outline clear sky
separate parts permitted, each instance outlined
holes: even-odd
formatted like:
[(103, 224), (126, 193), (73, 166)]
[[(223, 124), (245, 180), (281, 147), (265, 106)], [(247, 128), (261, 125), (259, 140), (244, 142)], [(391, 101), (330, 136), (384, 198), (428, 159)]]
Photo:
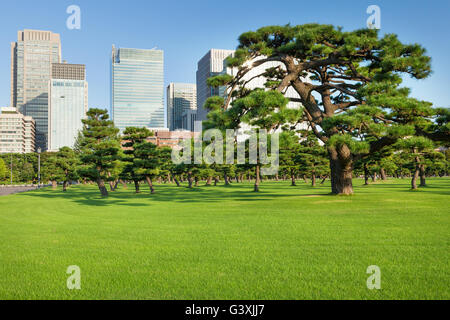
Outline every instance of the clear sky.
[[(450, 107), (450, 4), (449, 0), (408, 1), (400, 0), (315, 0), (271, 0), (230, 0), (226, 1), (206, 0), (165, 0), (129, 0), (125, 1), (81, 0), (24, 0), (20, 1), (4, 1), (1, 6), (0, 32), (0, 106), (10, 105), (10, 42), (17, 40), (17, 31), (25, 29), (49, 30), (60, 34), (62, 43), (62, 58), (70, 63), (85, 63), (89, 85), (89, 107), (109, 108), (111, 46), (151, 49), (155, 47), (164, 50), (165, 62), (165, 84), (172, 82), (195, 82), (195, 73), (198, 61), (210, 48), (233, 49), (237, 46), (237, 38), (241, 33), (267, 25), (301, 24), (314, 22), (338, 25), (348, 30), (365, 27), (368, 16), (365, 9), (373, 3), (381, 8), (381, 33), (397, 33), (401, 41), (408, 43), (416, 42), (424, 46), (432, 58), (433, 74), (426, 80), (407, 80), (406, 85), (412, 87), (412, 96), (433, 102), (437, 106)], [(81, 8), (81, 30), (69, 30), (66, 26), (67, 17), (66, 8), (73, 3)]]

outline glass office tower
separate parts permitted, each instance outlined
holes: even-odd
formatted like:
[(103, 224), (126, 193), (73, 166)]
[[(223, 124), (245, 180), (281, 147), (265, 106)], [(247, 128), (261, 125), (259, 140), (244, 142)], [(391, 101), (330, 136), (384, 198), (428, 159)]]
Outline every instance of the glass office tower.
[(74, 64), (60, 63), (52, 65), (52, 78), (50, 82), (50, 86), (48, 136), (48, 149), (51, 151), (57, 151), (63, 146), (73, 147), (79, 131), (83, 129), (81, 120), (86, 117), (86, 113), (88, 109), (88, 85), (85, 79), (85, 66), (81, 64)]
[(48, 99), (49, 83), (51, 76), (51, 69), (52, 63), (59, 63), (61, 59), (61, 47), (59, 34), (53, 33), (49, 31), (29, 30), (18, 31), (18, 41), (11, 43), (11, 106), (16, 107), (20, 112), (26, 116), (31, 116), (36, 122), (36, 148), (40, 147), (43, 151), (47, 149), (48, 117)]
[(153, 128), (162, 128), (167, 127), (165, 110), (163, 101), (164, 97), (163, 56), (163, 50), (147, 49), (115, 48), (113, 45), (112, 52), (111, 89), (111, 99), (112, 115), (115, 125), (122, 131), (129, 126)]
[(196, 93), (196, 84), (182, 83), (170, 83), (167, 88), (167, 106), (168, 122), (168, 126), (171, 131), (178, 129), (187, 129), (187, 123), (183, 124), (183, 119), (189, 112), (189, 118), (192, 113), (196, 115), (197, 106), (196, 102), (197, 98)]
[(202, 57), (198, 63), (196, 75), (197, 103), (197, 120), (202, 121), (207, 119), (208, 110), (204, 109), (203, 106), (207, 98), (215, 95), (226, 96), (225, 87), (214, 88), (207, 86), (207, 79), (213, 76), (225, 73), (231, 74), (232, 70), (231, 68), (226, 67), (225, 59), (235, 53), (234, 50), (215, 49), (211, 49)]

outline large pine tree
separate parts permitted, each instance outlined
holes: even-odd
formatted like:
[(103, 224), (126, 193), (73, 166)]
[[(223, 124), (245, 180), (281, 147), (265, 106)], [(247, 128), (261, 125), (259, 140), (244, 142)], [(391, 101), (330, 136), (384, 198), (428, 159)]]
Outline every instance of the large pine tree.
[[(410, 113), (428, 116), (432, 114), (431, 104), (410, 98), (408, 89), (400, 88), (403, 74), (418, 79), (426, 78), (431, 73), (430, 58), (425, 55), (425, 49), (417, 44), (404, 44), (398, 40), (397, 35), (389, 34), (379, 37), (377, 30), (364, 29), (346, 32), (331, 25), (306, 24), (295, 26), (270, 26), (241, 34), (235, 55), (227, 60), (228, 66), (238, 68), (235, 77), (218, 76), (210, 79), (208, 83), (214, 86), (227, 85), (228, 94), (226, 100), (215, 97), (207, 100), (204, 107), (211, 109), (210, 121), (232, 127), (251, 110), (246, 103), (253, 92), (245, 87), (248, 83), (245, 78), (248, 73), (266, 62), (279, 62), (280, 66), (268, 68), (251, 78), (262, 77), (267, 79), (265, 86), (267, 99), (272, 92), (286, 93), (287, 88), (293, 88), (299, 97), (289, 99), (300, 103), (305, 107), (302, 120), (306, 120), (314, 133), (327, 147), (331, 172), (332, 192), (336, 194), (353, 194), (352, 179), (353, 162), (360, 157), (380, 150), (384, 147), (395, 143), (398, 138), (414, 134), (416, 125), (408, 120)], [(242, 105), (241, 110), (228, 111), (231, 105)], [(370, 141), (364, 138), (370, 136)]]

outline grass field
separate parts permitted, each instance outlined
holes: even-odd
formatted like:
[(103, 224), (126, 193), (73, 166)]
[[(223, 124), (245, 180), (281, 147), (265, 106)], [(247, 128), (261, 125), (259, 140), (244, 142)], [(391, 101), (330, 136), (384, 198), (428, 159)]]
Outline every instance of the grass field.
[[(313, 188), (300, 181), (297, 187), (291, 187), (288, 182), (263, 182), (260, 193), (253, 193), (251, 184), (234, 184), (230, 187), (201, 187), (191, 190), (170, 185), (156, 185), (156, 194), (149, 195), (147, 186), (142, 186), (143, 194), (135, 195), (131, 186), (126, 190), (121, 188), (106, 199), (101, 199), (95, 186), (72, 186), (67, 193), (49, 188), (18, 194), (0, 197), (0, 299), (450, 299), (449, 243), (450, 239), (450, 179), (428, 179), (429, 186), (415, 192), (409, 190), (409, 180), (392, 180), (362, 187), (362, 180), (354, 180), (356, 195), (348, 197), (328, 196), (329, 184)], [(78, 265), (81, 269), (81, 290), (68, 290), (66, 285), (68, 265)], [(378, 265), (381, 270), (381, 290), (368, 290), (366, 285), (368, 265)]]

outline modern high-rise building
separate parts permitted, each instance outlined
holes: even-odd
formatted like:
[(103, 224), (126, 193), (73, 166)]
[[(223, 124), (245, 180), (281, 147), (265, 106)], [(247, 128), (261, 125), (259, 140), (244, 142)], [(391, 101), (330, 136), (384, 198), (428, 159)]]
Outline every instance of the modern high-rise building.
[[(170, 83), (167, 88), (167, 104), (168, 126), (171, 131), (178, 129), (188, 129), (188, 125), (191, 121), (191, 117), (195, 122), (197, 106), (196, 100), (197, 101), (196, 84), (180, 83)], [(185, 118), (185, 122), (183, 124), (183, 118)]]
[(48, 130), (48, 147), (49, 151), (57, 151), (63, 146), (73, 147), (79, 131), (83, 129), (81, 120), (85, 118), (88, 107), (88, 84), (85, 78), (85, 65), (79, 64), (55, 63), (52, 66), (52, 73), (50, 82), (49, 99)]
[(47, 150), (48, 116), (48, 100), (49, 82), (51, 77), (52, 63), (61, 63), (61, 47), (59, 34), (48, 31), (30, 30), (18, 31), (18, 41), (11, 43), (11, 106), (17, 108), (19, 112), (26, 116), (31, 116), (36, 122), (36, 148), (40, 146), (42, 150)]
[(233, 54), (235, 50), (212, 49), (199, 60), (196, 74), (197, 94), (197, 120), (200, 121), (206, 120), (208, 111), (202, 107), (207, 98), (216, 95), (224, 96), (225, 92), (225, 87), (213, 88), (208, 86), (206, 81), (209, 77), (228, 72), (231, 70), (226, 67), (225, 59)]
[(115, 125), (122, 131), (129, 126), (153, 128), (160, 128), (167, 127), (164, 103), (163, 50), (147, 49), (115, 48), (113, 45), (112, 51), (111, 86), (111, 99), (112, 115)]
[(25, 116), (17, 111), (17, 109), (13, 107), (5, 107), (7, 108), (2, 108), (0, 116), (0, 153), (29, 153), (35, 151), (35, 121), (29, 116)]

